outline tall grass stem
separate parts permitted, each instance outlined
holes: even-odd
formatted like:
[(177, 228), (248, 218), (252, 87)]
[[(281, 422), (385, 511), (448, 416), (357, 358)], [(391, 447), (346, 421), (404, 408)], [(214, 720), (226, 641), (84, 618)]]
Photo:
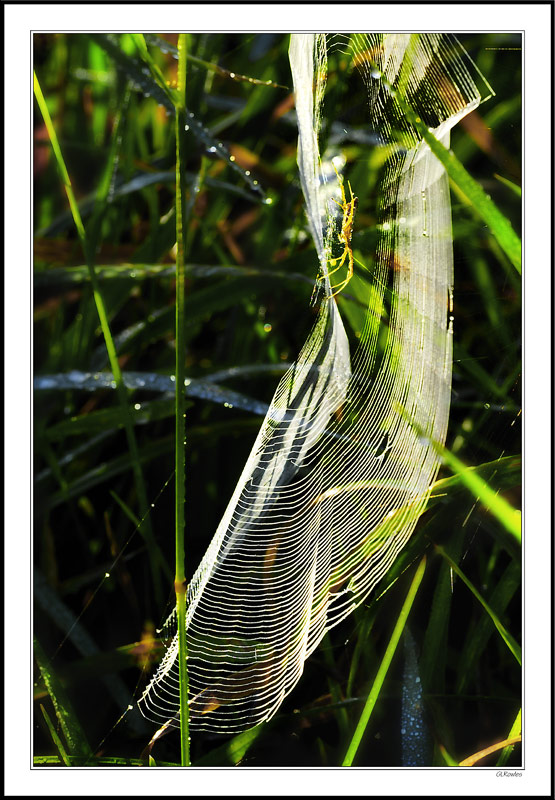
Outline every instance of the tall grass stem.
[(180, 34), (178, 41), (178, 77), (176, 115), (176, 229), (177, 248), (176, 273), (176, 426), (175, 469), (176, 482), (175, 497), (176, 502), (175, 516), (176, 565), (175, 580), (178, 636), (181, 760), (182, 766), (190, 766), (186, 621), (185, 546), (184, 536), (185, 532), (185, 371), (185, 254), (186, 250), (185, 203), (186, 178), (185, 174), (186, 78), (186, 61), (187, 53), (186, 34)]

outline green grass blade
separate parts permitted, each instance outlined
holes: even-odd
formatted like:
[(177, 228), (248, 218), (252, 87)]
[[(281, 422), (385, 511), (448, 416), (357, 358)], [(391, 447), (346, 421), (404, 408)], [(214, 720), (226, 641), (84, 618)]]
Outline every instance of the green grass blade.
[(190, 766), (187, 654), (186, 620), (185, 549), (185, 359), (185, 253), (186, 249), (185, 210), (185, 135), (186, 115), (185, 108), (186, 86), (186, 61), (187, 47), (186, 34), (179, 34), (178, 45), (178, 80), (176, 114), (176, 169), (177, 175), (176, 198), (176, 232), (177, 246), (176, 269), (176, 399), (175, 412), (176, 416), (175, 443), (175, 522), (176, 564), (175, 583), (177, 607), (179, 670), (179, 690), (181, 757), (182, 766)]
[[(57, 718), (71, 754), (84, 758), (88, 757), (91, 753), (87, 740), (66, 693), (53, 670), (38, 641), (34, 639), (34, 655), (46, 687), (52, 701)], [(58, 748), (63, 758), (66, 750), (59, 743)], [(45, 712), (43, 711), (51, 732), (56, 733), (51, 729), (51, 724)]]
[[(424, 638), (420, 660), (420, 668), (423, 685), (426, 692), (442, 693), (445, 689), (445, 672), (447, 661), (449, 623), (452, 603), (451, 576), (450, 567), (446, 564), (441, 564), (431, 606), (428, 624)], [(465, 534), (465, 529), (461, 527), (454, 532), (449, 548), (456, 561), (460, 560)]]
[(451, 557), (445, 551), (440, 545), (434, 545), (436, 550), (448, 563), (456, 574), (460, 577), (463, 582), (472, 593), (490, 617), (492, 621), (505, 643), (519, 664), (521, 666), (522, 660), (521, 649), (517, 642), (507, 630), (497, 615)]
[(229, 741), (206, 754), (206, 755), (195, 761), (194, 767), (224, 766), (227, 765), (237, 765), (244, 757), (250, 748), (258, 738), (262, 732), (268, 728), (268, 724), (263, 724), (253, 727), (246, 731), (235, 736)]
[[(461, 694), (468, 690), (469, 683), (476, 674), (476, 667), (482, 654), (493, 631), (490, 619), (483, 615), (481, 620), (471, 632), (464, 646), (459, 662), (459, 673), (457, 683), (457, 693)], [(521, 564), (512, 559), (502, 576), (488, 598), (489, 604), (497, 614), (502, 615), (520, 586), (522, 569)]]
[(521, 513), (510, 505), (503, 497), (493, 490), (480, 476), (476, 470), (470, 469), (452, 453), (443, 446), (440, 450), (444, 462), (452, 471), (458, 475), (463, 483), (476, 497), (501, 523), (521, 546)]
[(401, 96), (397, 94), (396, 98), (403, 111), (446, 170), (450, 179), (467, 199), (477, 214), (482, 218), (518, 273), (521, 274), (522, 264), (522, 245), (510, 222), (497, 207), (491, 198), (480, 185), (467, 171), (452, 151), (447, 149), (434, 135)]
[(50, 733), (52, 739), (56, 747), (65, 766), (71, 766), (71, 762), (59, 736), (58, 735), (52, 722), (46, 710), (42, 704), (40, 704), (40, 708)]
[[(506, 739), (511, 739), (521, 734), (521, 709), (519, 709), (517, 716)], [(514, 745), (508, 745), (503, 749), (497, 762), (497, 766), (504, 766), (507, 762), (514, 749)]]
[(409, 615), (412, 605), (424, 574), (426, 563), (426, 558), (424, 555), (416, 571), (386, 650), (357, 726), (342, 764), (342, 766), (351, 766), (371, 716), (374, 707), (379, 695), (402, 633)]

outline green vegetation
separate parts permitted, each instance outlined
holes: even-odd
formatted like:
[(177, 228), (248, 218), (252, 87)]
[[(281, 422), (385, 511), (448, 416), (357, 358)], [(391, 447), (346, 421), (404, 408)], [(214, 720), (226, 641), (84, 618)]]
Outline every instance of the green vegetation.
[[(176, 585), (190, 579), (228, 503), (280, 374), (296, 356), (312, 324), (311, 293), (318, 266), (309, 237), (296, 163), (297, 132), (285, 35), (184, 35), (179, 63), (176, 35), (39, 34), (35, 36), (34, 203), (35, 357), (34, 450), (36, 700), (34, 725), (36, 765), (169, 766), (189, 761), (177, 731), (158, 740), (149, 759), (140, 757), (155, 730), (133, 707), (164, 651), (155, 631), (175, 604), (173, 531), (186, 494), (186, 554), (179, 543)], [(455, 264), (453, 401), (444, 464), (426, 510), (405, 550), (367, 601), (329, 634), (306, 664), (302, 679), (270, 722), (234, 737), (192, 734), (190, 762), (199, 766), (339, 766), (358, 728), (355, 766), (401, 766), (404, 649), (397, 645), (405, 625), (415, 642), (424, 706), (419, 720), (428, 734), (421, 765), (446, 766), (520, 733), (521, 680), (520, 663), (520, 387), (521, 305), (519, 265), (520, 168), (520, 38), (511, 34), (475, 34), (461, 40), (497, 94), (453, 130), (450, 153)], [(346, 155), (348, 179), (359, 202), (352, 240), (354, 258), (367, 264), (376, 240), (376, 188), (384, 157), (365, 129), (367, 95), (355, 72), (345, 81), (340, 54), (331, 61), (321, 143)], [(360, 330), (367, 275), (355, 260), (355, 276), (337, 300), (354, 348)], [(509, 745), (479, 763), (519, 765), (521, 747)], [(174, 484), (176, 435), (183, 442), (186, 411), (186, 474)], [(173, 390), (184, 369), (186, 398)]]

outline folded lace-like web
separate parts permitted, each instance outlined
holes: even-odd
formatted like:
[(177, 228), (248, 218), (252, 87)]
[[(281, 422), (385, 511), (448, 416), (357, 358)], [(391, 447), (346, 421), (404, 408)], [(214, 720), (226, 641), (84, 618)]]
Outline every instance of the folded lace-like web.
[[(398, 91), (447, 146), (451, 127), (481, 101), (472, 67), (456, 38), (443, 34), (378, 34), (332, 35), (292, 34), (290, 52), (299, 128), (298, 163), (309, 223), (320, 264), (319, 308), (316, 320), (295, 364), (282, 378), (226, 512), (187, 591), (191, 728), (224, 733), (244, 730), (270, 718), (300, 678), (304, 662), (330, 628), (342, 621), (369, 593), (391, 565), (415, 527), (440, 464), (432, 442), (445, 442), (450, 399), (452, 352), (452, 243), (448, 180), (442, 166), (403, 117), (394, 97)], [(321, 108), (325, 90), (328, 50), (345, 53), (367, 83), (371, 129), (391, 152), (381, 185), (380, 234), (376, 253), (366, 254), (373, 263), (366, 320), (353, 358), (329, 280), (329, 239), (336, 234), (326, 203), (318, 144)], [(144, 715), (159, 723), (178, 719), (179, 699), (177, 641), (175, 637), (139, 704)]]

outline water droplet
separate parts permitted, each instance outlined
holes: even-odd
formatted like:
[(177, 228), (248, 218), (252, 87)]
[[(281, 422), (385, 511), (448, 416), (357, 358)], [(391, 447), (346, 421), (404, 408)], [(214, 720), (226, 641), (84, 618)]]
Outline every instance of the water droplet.
[(117, 384), (115, 380), (112, 380), (110, 383), (111, 388), (113, 388), (115, 389)]
[(485, 403), (484, 406), (485, 409), (488, 410), (489, 410), (491, 406), (490, 405), (489, 403)]
[(190, 126), (187, 124), (186, 124), (184, 129), (185, 131), (189, 131), (190, 130)]
[(230, 72), (229, 74), (230, 78), (234, 79), (236, 77), (234, 72)]
[(231, 155), (229, 158), (229, 159), (231, 162), (235, 162), (235, 156)]
[(175, 375), (171, 375), (170, 378), (171, 381), (175, 382)]
[(141, 409), (141, 405), (140, 403), (136, 403), (135, 405), (134, 403), (134, 409), (137, 411)]
[(264, 201), (265, 204), (270, 205), (273, 203), (273, 199), (271, 197), (267, 197)]
[(263, 327), (265, 332), (269, 333), (272, 329), (272, 325), (269, 323), (265, 323)]
[(217, 152), (217, 148), (214, 146), (212, 146), (208, 148), (207, 152), (210, 153), (215, 153)]
[[(185, 379), (184, 384), (186, 387), (190, 385), (191, 384), (191, 380), (189, 379)], [(175, 378), (174, 379), (175, 381)]]
[(105, 573), (104, 577), (107, 578), (111, 577), (110, 576), (110, 573), (109, 572), (105, 572)]
[(247, 176), (250, 176), (251, 172), (249, 170), (245, 170), (245, 173), (243, 173)]

